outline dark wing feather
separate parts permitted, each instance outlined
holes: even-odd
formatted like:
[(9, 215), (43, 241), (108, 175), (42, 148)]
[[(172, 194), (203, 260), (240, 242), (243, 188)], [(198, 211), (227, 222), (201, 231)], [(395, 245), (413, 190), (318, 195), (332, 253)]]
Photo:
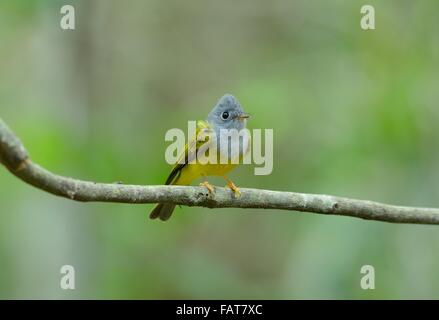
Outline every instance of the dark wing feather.
[(172, 185), (177, 181), (181, 174), (182, 169), (189, 163), (194, 159), (199, 149), (203, 144), (208, 141), (198, 141), (197, 137), (202, 130), (210, 130), (211, 128), (208, 122), (200, 120), (196, 124), (196, 137), (191, 137), (190, 142), (184, 146), (186, 148), (173, 168), (165, 183), (167, 185)]

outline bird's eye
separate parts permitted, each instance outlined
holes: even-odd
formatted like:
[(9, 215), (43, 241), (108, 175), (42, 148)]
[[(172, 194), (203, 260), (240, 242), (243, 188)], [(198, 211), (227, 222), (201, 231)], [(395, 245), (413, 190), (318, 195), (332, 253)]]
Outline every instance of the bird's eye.
[(227, 120), (229, 117), (229, 112), (226, 111), (221, 114), (221, 118), (224, 120)]

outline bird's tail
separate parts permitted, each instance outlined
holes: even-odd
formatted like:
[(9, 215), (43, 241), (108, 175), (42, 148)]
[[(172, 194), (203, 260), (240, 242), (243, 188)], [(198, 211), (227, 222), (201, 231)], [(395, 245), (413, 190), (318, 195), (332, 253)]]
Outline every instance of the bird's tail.
[(158, 218), (163, 221), (164, 221), (168, 220), (171, 216), (174, 210), (175, 206), (174, 204), (162, 203), (158, 203), (155, 207), (151, 212), (149, 216), (152, 220)]

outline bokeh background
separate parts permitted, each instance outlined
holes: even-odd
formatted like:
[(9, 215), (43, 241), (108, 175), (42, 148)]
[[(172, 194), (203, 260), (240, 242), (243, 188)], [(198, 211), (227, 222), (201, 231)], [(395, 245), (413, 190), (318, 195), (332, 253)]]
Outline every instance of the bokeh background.
[[(176, 127), (185, 129), (189, 120), (204, 118), (221, 95), (232, 92), (251, 115), (250, 128), (274, 128), (274, 170), (270, 176), (254, 176), (252, 166), (242, 166), (229, 176), (240, 186), (339, 195), (403, 205), (439, 207), (439, 37), (438, 2), (433, 0), (347, 1), (306, 0), (250, 1), (70, 0), (66, 1), (2, 0), (0, 6), (0, 116), (21, 138), (34, 161), (59, 174), (100, 182), (122, 182), (132, 184), (162, 184), (170, 169), (164, 160), (166, 130)], [(399, 225), (341, 217), (269, 210), (178, 208), (168, 223), (147, 220), (147, 215), (152, 206), (71, 202), (30, 187), (0, 167), (0, 298), (120, 299), (191, 298), (305, 299), (439, 298), (439, 229), (433, 226)], [(376, 31), (363, 31), (360, 27), (360, 7), (365, 4), (375, 5)], [(63, 4), (73, 4), (76, 10), (76, 31), (62, 31), (59, 25)], [(60, 268), (67, 263), (76, 269), (76, 290), (60, 290)], [(375, 290), (364, 291), (360, 287), (360, 267), (367, 264), (376, 267)]]

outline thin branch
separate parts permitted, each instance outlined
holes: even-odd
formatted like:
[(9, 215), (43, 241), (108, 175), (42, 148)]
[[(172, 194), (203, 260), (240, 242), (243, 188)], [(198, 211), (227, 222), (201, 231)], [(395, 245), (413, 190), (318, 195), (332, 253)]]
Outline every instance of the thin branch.
[(254, 208), (277, 209), (355, 217), (364, 219), (400, 223), (431, 224), (439, 224), (439, 209), (397, 206), (384, 204), (370, 201), (345, 198), (326, 195), (318, 195), (244, 188), (240, 189), (241, 197), (237, 199), (230, 190), (217, 187), (214, 194), (209, 194), (204, 187), (182, 186), (144, 186), (96, 183), (74, 179), (53, 174), (31, 161), (26, 150), (20, 141), (0, 118), (0, 161), (12, 174), (31, 185), (55, 195), (82, 202), (111, 202), (136, 204), (166, 202), (181, 205), (220, 208), (232, 207), (237, 208)]

